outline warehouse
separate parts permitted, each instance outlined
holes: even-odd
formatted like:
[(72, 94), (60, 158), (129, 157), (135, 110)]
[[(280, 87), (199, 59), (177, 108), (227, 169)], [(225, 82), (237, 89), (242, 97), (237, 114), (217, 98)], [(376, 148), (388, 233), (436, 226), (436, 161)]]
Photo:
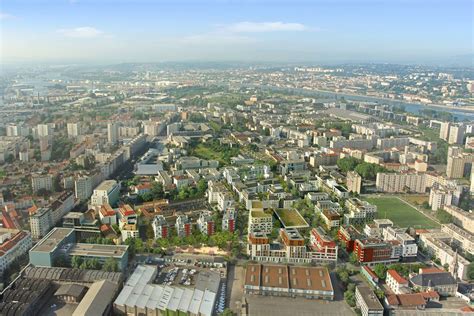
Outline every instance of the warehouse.
[(123, 315), (159, 315), (163, 314), (170, 315), (196, 315), (209, 316), (213, 315), (214, 308), (219, 284), (220, 276), (214, 272), (209, 272), (197, 281), (195, 288), (173, 286), (152, 284), (151, 282), (155, 279), (157, 272), (156, 266), (138, 266), (128, 280), (120, 293), (114, 303), (114, 309), (116, 314)]
[(249, 264), (246, 270), (244, 290), (246, 294), (251, 294), (275, 296), (303, 297), (311, 299), (318, 299), (333, 300), (334, 296), (334, 292), (330, 276), (326, 267), (303, 267), (283, 265), (257, 264)]

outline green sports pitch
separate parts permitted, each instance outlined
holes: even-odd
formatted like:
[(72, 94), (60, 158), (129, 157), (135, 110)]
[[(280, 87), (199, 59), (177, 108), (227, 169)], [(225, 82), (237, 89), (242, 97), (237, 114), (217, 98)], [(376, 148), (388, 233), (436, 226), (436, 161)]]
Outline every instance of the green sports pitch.
[(422, 214), (413, 207), (402, 201), (396, 197), (368, 197), (363, 199), (377, 206), (377, 218), (386, 218), (392, 221), (396, 225), (400, 227), (406, 227), (410, 226), (416, 228), (423, 228), (427, 229), (434, 228), (439, 228), (439, 224)]

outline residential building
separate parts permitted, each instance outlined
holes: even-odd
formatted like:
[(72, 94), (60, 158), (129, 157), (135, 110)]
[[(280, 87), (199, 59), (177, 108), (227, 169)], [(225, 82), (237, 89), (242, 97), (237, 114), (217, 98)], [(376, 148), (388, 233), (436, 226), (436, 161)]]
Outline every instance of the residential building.
[(409, 288), (409, 284), (408, 280), (407, 280), (401, 276), (399, 274), (396, 270), (390, 269), (387, 272), (385, 282), (390, 289), (396, 294), (403, 294), (408, 293), (410, 292)]
[(93, 194), (91, 198), (91, 207), (99, 207), (105, 204), (114, 205), (118, 202), (120, 189), (120, 185), (117, 181), (113, 180), (104, 180), (95, 190), (94, 188)]
[(272, 296), (302, 297), (310, 299), (315, 299), (334, 300), (334, 291), (328, 269), (324, 267), (304, 267), (283, 265), (265, 264), (248, 264), (246, 268), (244, 287), (245, 294)]
[(341, 216), (338, 212), (331, 209), (324, 209), (320, 214), (321, 217), (324, 221), (327, 228), (328, 229), (338, 228), (340, 225), (341, 220)]
[(449, 134), (451, 123), (449, 122), (441, 122), (440, 127), (440, 131), (439, 138), (444, 140), (447, 141), (448, 141), (450, 132)]
[(47, 207), (37, 209), (35, 213), (31, 214), (29, 218), (30, 222), (30, 226), (32, 237), (37, 239), (42, 237), (46, 235), (50, 230), (53, 225), (52, 214), (51, 209)]
[(463, 125), (454, 125), (450, 127), (448, 140), (447, 140), (449, 144), (462, 144), (464, 139), (465, 131), (465, 126)]
[(93, 177), (88, 175), (82, 175), (78, 177), (77, 177), (74, 183), (75, 193), (76, 198), (83, 201), (89, 199), (93, 192)]
[(367, 222), (374, 220), (376, 216), (377, 212), (377, 206), (371, 204), (366, 201), (363, 201), (357, 198), (351, 198), (346, 200), (345, 205), (348, 210), (348, 213), (344, 214), (344, 225), (361, 225)]
[(153, 220), (152, 225), (155, 238), (155, 239), (168, 238), (169, 236), (169, 226), (164, 216), (162, 215), (156, 215)]
[(32, 175), (31, 181), (32, 187), (32, 191), (36, 193), (37, 192), (42, 189), (45, 190), (52, 192), (53, 190), (53, 176), (49, 174), (38, 174), (36, 175)]
[(293, 228), (289, 229), (280, 229), (280, 234), (281, 244), (275, 243), (270, 243), (269, 239), (266, 234), (259, 232), (250, 233), (248, 237), (247, 252), (252, 260), (264, 262), (304, 263), (335, 263), (334, 254), (332, 254), (330, 249), (326, 250), (312, 251), (308, 250), (304, 239), (296, 229)]
[(453, 200), (454, 190), (442, 186), (436, 185), (430, 188), (429, 204), (431, 207), (432, 211), (437, 211), (439, 209), (444, 209), (445, 206), (447, 206), (451, 205)]
[(178, 237), (182, 238), (190, 236), (192, 232), (192, 224), (187, 215), (178, 215), (176, 219), (176, 223), (175, 225)]
[(99, 211), (99, 215), (100, 221), (102, 224), (113, 225), (117, 224), (117, 212), (108, 204), (104, 204), (100, 207)]
[(405, 229), (397, 229), (392, 226), (383, 229), (383, 236), (385, 241), (391, 241), (395, 240), (399, 242), (402, 248), (401, 256), (404, 260), (408, 260), (412, 261), (416, 260), (418, 251), (418, 246), (414, 238), (407, 233), (406, 233)]
[(204, 211), (202, 212), (201, 212), (197, 222), (198, 227), (201, 232), (202, 233), (209, 236), (215, 233), (215, 224), (210, 211)]
[(123, 242), (130, 238), (134, 239), (140, 237), (138, 228), (137, 224), (124, 224), (120, 230), (122, 241)]
[(81, 136), (81, 127), (80, 123), (67, 123), (67, 134), (69, 138), (77, 138), (80, 134)]
[(474, 234), (474, 213), (472, 212), (465, 211), (462, 209), (458, 207), (451, 205), (450, 206), (446, 206), (444, 209), (448, 214), (452, 215), (453, 221), (454, 224), (464, 229), (469, 232), (469, 233)]
[(355, 247), (355, 243), (358, 239), (363, 237), (363, 234), (357, 230), (354, 226), (350, 225), (351, 226), (340, 226), (339, 230), (338, 231), (338, 240), (345, 244), (345, 248), (347, 252), (353, 252)]
[(27, 253), (33, 244), (31, 235), (29, 232), (12, 229), (8, 229), (0, 228), (0, 275), (2, 275), (5, 270), (20, 257)]
[(355, 295), (356, 305), (360, 310), (362, 316), (383, 316), (384, 312), (384, 308), (378, 299), (373, 290), (366, 286), (356, 286)]
[(404, 193), (408, 192), (417, 193), (424, 193), (426, 190), (426, 179), (424, 173), (377, 173), (376, 180), (376, 189), (381, 192), (392, 193)]
[(236, 211), (233, 209), (229, 209), (224, 212), (222, 220), (222, 231), (228, 231), (232, 233), (235, 231), (236, 227)]
[(53, 136), (53, 129), (51, 124), (38, 124), (37, 127), (37, 133), (38, 137), (44, 137)]
[(468, 253), (474, 253), (474, 235), (470, 233), (464, 229), (455, 225), (451, 223), (441, 225), (441, 231), (451, 237), (453, 242), (464, 251)]
[(400, 259), (402, 251), (402, 247), (398, 241), (389, 241), (385, 242), (378, 239), (357, 239), (354, 244), (354, 251), (356, 254), (358, 261), (363, 264), (374, 265), (378, 263), (387, 263), (396, 262)]
[(115, 123), (108, 123), (107, 128), (107, 135), (108, 143), (112, 144), (116, 144), (118, 142), (119, 138), (119, 124)]
[(249, 211), (248, 222), (248, 234), (255, 232), (261, 232), (265, 234), (270, 234), (273, 228), (273, 219), (271, 213), (264, 212), (262, 209), (253, 209)]
[(466, 174), (470, 174), (472, 162), (474, 161), (474, 155), (467, 153), (462, 153), (457, 155), (448, 155), (447, 161), (446, 174), (448, 178), (456, 179), (461, 178)]
[(362, 178), (357, 172), (353, 171), (348, 171), (346, 181), (347, 189), (349, 192), (353, 192), (359, 194), (361, 193)]
[(337, 262), (338, 252), (338, 247), (335, 241), (330, 238), (323, 230), (320, 226), (312, 229), (310, 233), (310, 241), (312, 249), (313, 256), (319, 256), (318, 260), (331, 261)]

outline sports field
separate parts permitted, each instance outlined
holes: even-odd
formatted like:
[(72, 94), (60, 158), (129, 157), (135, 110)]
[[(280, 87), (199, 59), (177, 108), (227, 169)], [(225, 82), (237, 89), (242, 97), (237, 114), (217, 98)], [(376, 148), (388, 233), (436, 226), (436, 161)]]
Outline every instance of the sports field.
[(378, 212), (377, 217), (390, 219), (394, 224), (400, 227), (407, 227), (409, 226), (417, 228), (439, 228), (439, 224), (438, 224), (412, 207), (395, 197), (371, 197), (369, 198), (363, 198), (368, 202), (377, 206)]

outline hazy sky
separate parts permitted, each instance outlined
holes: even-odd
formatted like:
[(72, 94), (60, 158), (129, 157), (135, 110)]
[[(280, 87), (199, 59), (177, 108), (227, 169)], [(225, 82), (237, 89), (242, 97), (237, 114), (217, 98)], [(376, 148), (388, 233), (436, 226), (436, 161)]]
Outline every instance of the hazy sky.
[(219, 61), (277, 61), (346, 62), (355, 61), (427, 63), (473, 53), (473, 0), (305, 0), (249, 0), (245, 1), (233, 0), (186, 0), (0, 0), (0, 32), (1, 62), (148, 62), (194, 60)]

